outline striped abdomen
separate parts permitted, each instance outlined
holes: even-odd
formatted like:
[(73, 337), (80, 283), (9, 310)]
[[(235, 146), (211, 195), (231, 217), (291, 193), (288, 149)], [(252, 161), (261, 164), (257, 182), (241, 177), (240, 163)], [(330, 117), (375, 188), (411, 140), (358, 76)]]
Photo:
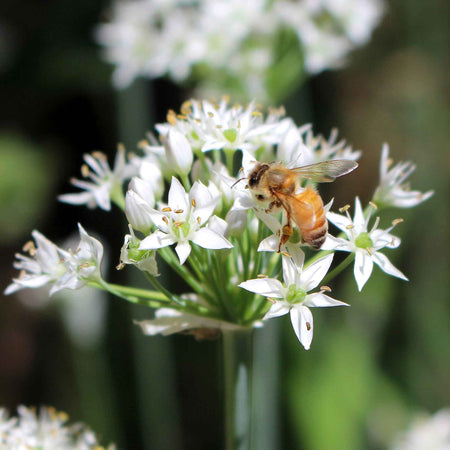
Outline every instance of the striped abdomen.
[(291, 205), (290, 212), (292, 217), (300, 230), (302, 234), (303, 241), (315, 249), (319, 249), (325, 241), (328, 229), (328, 225), (322, 200), (320, 196), (311, 188), (307, 188), (304, 192), (296, 195), (295, 199), (299, 201)]

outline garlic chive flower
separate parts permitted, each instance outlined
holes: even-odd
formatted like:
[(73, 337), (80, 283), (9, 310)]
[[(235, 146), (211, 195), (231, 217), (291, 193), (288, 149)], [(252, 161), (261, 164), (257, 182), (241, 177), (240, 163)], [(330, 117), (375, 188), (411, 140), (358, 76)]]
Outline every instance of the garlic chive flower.
[(113, 450), (117, 447), (110, 445), (106, 448), (101, 446), (94, 432), (81, 423), (72, 424), (68, 424), (68, 414), (58, 411), (51, 407), (41, 407), (38, 412), (33, 408), (22, 406), (17, 407), (18, 416), (10, 418), (8, 412), (5, 408), (0, 408), (0, 449), (53, 450), (98, 450), (100, 449)]
[(103, 246), (98, 240), (88, 235), (81, 225), (79, 225), (80, 243), (75, 251), (61, 249), (36, 230), (31, 233), (35, 242), (31, 241), (24, 246), (24, 250), (28, 252), (30, 256), (16, 254), (17, 261), (13, 266), (21, 271), (19, 277), (13, 279), (13, 283), (8, 286), (4, 292), (6, 296), (24, 288), (39, 288), (50, 284), (50, 296), (63, 289), (78, 289), (82, 287), (89, 281), (97, 281), (101, 280), (100, 268), (103, 256)]
[(313, 263), (305, 269), (295, 263), (293, 259), (283, 255), (282, 259), (284, 284), (273, 278), (260, 278), (248, 280), (239, 284), (239, 286), (249, 291), (268, 297), (273, 304), (265, 316), (264, 320), (280, 316), (289, 313), (292, 325), (298, 339), (307, 351), (310, 347), (313, 336), (313, 317), (309, 307), (349, 306), (348, 304), (334, 299), (325, 294), (326, 290), (321, 288), (318, 292), (312, 292), (320, 283), (328, 271), (334, 255), (327, 255)]
[(384, 144), (382, 150), (380, 165), (380, 180), (379, 185), (374, 193), (373, 200), (379, 207), (389, 207), (410, 208), (416, 206), (431, 197), (435, 191), (428, 191), (424, 193), (418, 191), (410, 190), (409, 186), (405, 181), (414, 171), (416, 167), (412, 162), (400, 162), (393, 166), (392, 161), (389, 157), (389, 146)]
[(328, 212), (327, 217), (335, 226), (345, 233), (346, 238), (336, 237), (329, 234), (325, 242), (322, 247), (323, 250), (331, 250), (351, 252), (355, 254), (354, 276), (360, 292), (370, 277), (373, 269), (373, 263), (377, 264), (385, 273), (407, 281), (407, 277), (400, 270), (396, 269), (386, 256), (379, 251), (384, 248), (396, 248), (400, 245), (401, 239), (389, 233), (401, 220), (394, 221), (391, 227), (386, 230), (378, 229), (379, 218), (376, 219), (371, 229), (369, 231), (369, 224), (372, 213), (375, 208), (371, 204), (369, 211), (365, 215), (362, 209), (360, 200), (356, 196), (354, 218), (351, 219), (347, 209), (345, 211), (346, 216), (331, 212)]
[(195, 182), (188, 195), (180, 182), (173, 177), (168, 196), (168, 204), (160, 211), (152, 209), (150, 213), (153, 222), (158, 229), (142, 240), (139, 250), (152, 250), (175, 244), (175, 250), (180, 260), (180, 264), (184, 264), (191, 251), (190, 241), (201, 247), (209, 249), (219, 249), (230, 248), (234, 246), (222, 235), (205, 226), (212, 214), (218, 200), (213, 198), (208, 188), (199, 182)]
[(85, 204), (90, 208), (98, 207), (109, 212), (111, 208), (111, 200), (123, 207), (123, 196), (122, 185), (125, 179), (130, 178), (133, 174), (133, 166), (126, 163), (125, 154), (125, 149), (119, 144), (116, 156), (113, 170), (112, 171), (107, 161), (106, 155), (100, 152), (95, 152), (91, 154), (85, 154), (84, 159), (86, 164), (82, 166), (82, 175), (91, 181), (72, 179), (71, 184), (79, 188), (84, 190), (84, 192), (59, 195), (58, 199), (63, 202), (78, 205)]

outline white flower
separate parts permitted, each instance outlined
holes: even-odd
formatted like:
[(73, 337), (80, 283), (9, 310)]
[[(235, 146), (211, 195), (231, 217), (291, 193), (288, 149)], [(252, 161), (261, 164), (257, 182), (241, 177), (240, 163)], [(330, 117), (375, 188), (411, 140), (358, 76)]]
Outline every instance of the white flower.
[(382, 153), (380, 163), (380, 182), (374, 194), (373, 201), (382, 207), (391, 206), (402, 208), (408, 208), (416, 206), (429, 198), (434, 194), (434, 191), (429, 191), (425, 193), (418, 191), (411, 191), (405, 181), (414, 171), (416, 167), (410, 162), (400, 162), (390, 168), (392, 161), (389, 157), (389, 145), (383, 144)]
[(190, 241), (204, 248), (215, 249), (231, 248), (232, 244), (224, 237), (211, 229), (204, 226), (214, 211), (217, 199), (213, 198), (208, 188), (199, 182), (194, 183), (188, 196), (184, 188), (176, 178), (172, 178), (172, 181), (168, 196), (168, 206), (159, 211), (151, 209), (151, 220), (159, 229), (143, 239), (139, 248), (141, 250), (150, 250), (160, 248), (177, 243), (175, 249), (181, 264), (185, 262), (191, 251)]
[(125, 154), (125, 149), (119, 145), (116, 156), (113, 170), (110, 168), (105, 155), (100, 152), (96, 152), (84, 155), (84, 159), (86, 164), (82, 166), (82, 174), (85, 178), (89, 178), (91, 181), (72, 179), (71, 183), (75, 186), (85, 190), (84, 192), (69, 194), (64, 194), (57, 197), (60, 201), (76, 205), (85, 204), (90, 208), (100, 207), (102, 209), (109, 211), (111, 208), (111, 200), (118, 202), (119, 204), (123, 202), (122, 184), (125, 179), (130, 178), (133, 174), (133, 166), (126, 163)]
[(401, 242), (399, 238), (390, 234), (390, 232), (396, 225), (400, 221), (394, 221), (393, 225), (386, 230), (377, 229), (379, 218), (377, 218), (370, 231), (368, 231), (369, 223), (373, 209), (370, 209), (365, 217), (359, 198), (355, 198), (355, 212), (353, 220), (350, 217), (347, 210), (345, 216), (331, 212), (327, 213), (327, 219), (346, 234), (346, 239), (328, 235), (326, 240), (320, 249), (325, 250), (332, 250), (345, 251), (355, 253), (354, 276), (360, 292), (373, 271), (373, 263), (377, 264), (385, 273), (400, 278), (404, 280), (408, 280), (402, 272), (393, 266), (387, 257), (378, 251), (384, 248), (397, 248)]
[(274, 303), (264, 318), (268, 319), (290, 313), (291, 322), (297, 337), (307, 351), (310, 347), (313, 336), (313, 318), (309, 307), (349, 306), (345, 303), (334, 299), (325, 294), (324, 288), (318, 292), (308, 293), (317, 287), (329, 269), (333, 258), (332, 253), (314, 262), (305, 269), (297, 264), (290, 258), (283, 256), (283, 273), (284, 283), (272, 278), (262, 278), (254, 279), (243, 282), (239, 286), (249, 291), (268, 297)]
[(436, 412), (434, 415), (422, 414), (414, 419), (406, 431), (401, 433), (395, 440), (390, 449), (393, 450), (446, 450), (450, 449), (450, 408), (446, 408)]
[[(27, 449), (58, 450), (93, 450), (101, 448), (98, 440), (93, 432), (80, 423), (71, 425), (67, 424), (68, 418), (67, 413), (59, 412), (51, 407), (41, 407), (38, 414), (34, 408), (28, 408), (24, 406), (18, 406), (18, 416), (3, 422), (7, 416), (6, 410), (1, 408), (1, 418), (3, 423), (0, 424), (0, 448), (5, 449), (12, 449), (23, 450)], [(111, 445), (106, 448), (110, 450), (115, 449), (115, 446)]]
[(25, 288), (37, 288), (51, 284), (50, 295), (62, 289), (79, 289), (89, 281), (96, 281), (101, 280), (100, 266), (103, 256), (103, 247), (101, 243), (87, 234), (85, 230), (79, 224), (80, 242), (76, 251), (66, 251), (58, 247), (36, 230), (32, 232), (35, 243), (29, 242), (23, 249), (29, 252), (30, 256), (16, 254), (17, 261), (13, 266), (21, 271), (19, 277), (14, 279), (12, 284), (7, 287), (4, 293), (8, 295)]
[(167, 162), (172, 169), (177, 174), (186, 176), (191, 169), (193, 162), (193, 153), (189, 142), (184, 135), (175, 129), (170, 129), (163, 140), (164, 147), (166, 152)]
[(149, 250), (140, 250), (139, 248), (141, 241), (135, 236), (132, 225), (129, 225), (130, 234), (127, 234), (124, 239), (124, 243), (121, 250), (120, 260), (121, 264), (117, 267), (120, 269), (123, 264), (130, 264), (134, 265), (139, 269), (147, 272), (154, 276), (159, 276), (156, 258), (155, 251)]
[(244, 329), (241, 326), (219, 320), (182, 312), (168, 308), (159, 308), (155, 314), (155, 319), (137, 322), (136, 322), (141, 328), (144, 334), (149, 335), (155, 335), (160, 334), (164, 336), (189, 330), (207, 329), (214, 330), (235, 330)]

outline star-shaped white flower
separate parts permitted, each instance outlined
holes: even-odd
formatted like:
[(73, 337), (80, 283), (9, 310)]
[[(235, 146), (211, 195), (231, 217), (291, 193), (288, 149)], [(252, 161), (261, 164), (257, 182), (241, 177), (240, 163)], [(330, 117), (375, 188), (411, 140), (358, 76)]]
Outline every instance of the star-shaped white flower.
[(325, 294), (325, 289), (311, 293), (310, 292), (317, 287), (328, 271), (334, 255), (330, 254), (314, 262), (305, 269), (295, 263), (293, 259), (283, 256), (283, 275), (284, 283), (272, 278), (264, 278), (252, 279), (238, 285), (247, 290), (267, 297), (273, 301), (273, 305), (263, 319), (268, 319), (290, 313), (291, 322), (297, 337), (307, 351), (310, 347), (313, 336), (313, 318), (309, 307), (350, 306), (345, 303), (334, 299)]
[(4, 292), (6, 296), (24, 288), (37, 288), (51, 284), (50, 295), (63, 289), (78, 289), (84, 286), (89, 280), (101, 280), (100, 268), (103, 256), (103, 246), (99, 241), (87, 234), (79, 223), (80, 243), (75, 251), (61, 249), (36, 230), (32, 232), (35, 244), (30, 241), (24, 248), (31, 256), (16, 254), (17, 261), (13, 266), (21, 271), (19, 277), (14, 279)]
[(379, 185), (374, 193), (373, 202), (383, 207), (392, 206), (402, 208), (411, 208), (425, 201), (433, 195), (435, 191), (430, 191), (423, 193), (419, 191), (414, 191), (410, 190), (408, 184), (404, 182), (414, 171), (416, 167), (414, 164), (408, 161), (398, 163), (391, 168), (392, 161), (389, 157), (389, 145), (383, 144), (382, 153), (380, 163), (380, 180)]
[(131, 164), (126, 164), (125, 149), (119, 145), (116, 156), (113, 171), (110, 167), (104, 154), (100, 152), (96, 152), (84, 155), (84, 159), (86, 164), (82, 166), (82, 175), (92, 181), (72, 179), (71, 184), (84, 190), (84, 192), (59, 195), (58, 199), (63, 202), (78, 205), (85, 204), (90, 208), (100, 207), (101, 209), (109, 211), (111, 208), (111, 200), (122, 203), (123, 201), (122, 185), (125, 179), (130, 178), (134, 175), (135, 167)]
[(161, 248), (169, 245), (176, 244), (175, 250), (182, 265), (185, 262), (191, 251), (190, 242), (208, 249), (218, 249), (231, 248), (232, 244), (222, 235), (210, 228), (205, 226), (213, 212), (217, 201), (212, 195), (210, 190), (200, 182), (194, 183), (188, 196), (182, 184), (174, 177), (172, 181), (168, 196), (168, 205), (160, 210), (150, 209), (151, 220), (159, 229), (143, 239), (139, 248), (141, 250), (148, 250)]
[(378, 251), (384, 248), (396, 248), (400, 245), (401, 239), (389, 233), (396, 225), (399, 221), (394, 221), (392, 226), (386, 230), (378, 229), (379, 218), (378, 217), (369, 232), (368, 227), (373, 208), (365, 216), (361, 206), (360, 200), (356, 196), (355, 203), (355, 212), (353, 221), (346, 210), (346, 215), (342, 215), (330, 212), (327, 215), (328, 220), (345, 233), (347, 239), (327, 235), (327, 238), (321, 248), (323, 250), (332, 250), (345, 251), (355, 253), (354, 276), (360, 292), (371, 275), (373, 268), (373, 263), (377, 264), (385, 273), (400, 278), (404, 280), (408, 280), (406, 276), (392, 264), (386, 256)]

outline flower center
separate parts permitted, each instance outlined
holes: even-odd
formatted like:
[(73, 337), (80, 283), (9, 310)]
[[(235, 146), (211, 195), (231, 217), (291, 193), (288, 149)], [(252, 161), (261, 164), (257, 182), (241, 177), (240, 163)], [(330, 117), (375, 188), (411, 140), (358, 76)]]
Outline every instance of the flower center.
[(365, 249), (374, 247), (373, 246), (373, 242), (369, 235), (370, 234), (366, 232), (362, 232), (355, 240), (355, 245), (359, 248)]
[(187, 222), (175, 221), (172, 226), (172, 230), (176, 237), (179, 238), (185, 237), (189, 235), (190, 229), (190, 224)]
[(305, 291), (294, 284), (291, 284), (288, 288), (288, 292), (286, 296), (286, 301), (291, 304), (293, 304), (300, 303), (304, 301), (306, 296), (306, 291)]
[(224, 137), (231, 143), (234, 143), (237, 137), (238, 133), (236, 129), (226, 129), (228, 130), (224, 130), (223, 133)]

